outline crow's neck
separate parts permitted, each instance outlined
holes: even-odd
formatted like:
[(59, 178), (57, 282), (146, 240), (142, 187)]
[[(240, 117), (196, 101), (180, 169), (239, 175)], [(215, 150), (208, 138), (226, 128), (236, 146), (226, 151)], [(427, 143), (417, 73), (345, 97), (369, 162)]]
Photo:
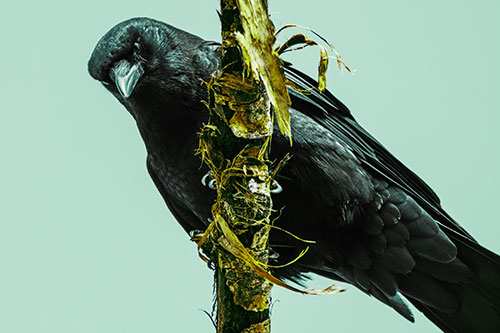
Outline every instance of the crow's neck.
[(208, 111), (200, 102), (197, 106), (175, 106), (171, 104), (166, 108), (149, 110), (136, 116), (136, 121), (142, 137), (145, 143), (149, 156), (159, 163), (165, 163), (167, 167), (186, 168), (199, 167), (201, 163), (199, 157), (193, 155), (198, 146), (198, 136), (202, 123), (206, 122), (208, 118)]

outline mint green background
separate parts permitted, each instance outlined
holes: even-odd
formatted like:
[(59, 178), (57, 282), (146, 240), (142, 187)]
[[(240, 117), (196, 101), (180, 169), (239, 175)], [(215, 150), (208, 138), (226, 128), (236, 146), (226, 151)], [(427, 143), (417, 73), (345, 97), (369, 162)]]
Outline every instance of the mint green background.
[[(112, 25), (132, 16), (151, 16), (209, 39), (219, 39), (218, 1), (88, 1), (72, 2), (47, 0), (2, 3), (0, 11), (1, 43), (0, 126), (0, 332), (101, 333), (144, 332), (212, 332), (210, 320), (200, 309), (211, 310), (212, 274), (197, 257), (195, 247), (170, 215), (145, 170), (145, 150), (131, 117), (113, 97), (87, 74), (86, 63), (96, 42)], [(290, 22), (312, 27), (333, 43), (349, 65), (357, 70), (356, 75), (339, 74), (333, 65), (328, 76), (330, 89), (351, 108), (358, 121), (439, 192), (445, 209), (483, 244), (500, 253), (498, 205), (500, 180), (499, 39), (498, 1), (319, 1), (270, 1), (272, 17), (277, 27)], [(418, 312), (414, 326), (385, 306), (350, 287), (344, 294), (325, 297), (297, 295), (277, 287), (274, 291), (273, 332), (437, 332)], [(314, 49), (287, 58), (314, 75), (319, 52)], [(321, 288), (330, 282), (315, 278), (310, 285)]]

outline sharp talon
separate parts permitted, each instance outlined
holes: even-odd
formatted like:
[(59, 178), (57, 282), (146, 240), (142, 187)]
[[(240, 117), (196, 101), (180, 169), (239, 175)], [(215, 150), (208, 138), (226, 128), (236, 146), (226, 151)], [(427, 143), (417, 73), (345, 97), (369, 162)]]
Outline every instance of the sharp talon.
[(212, 171), (209, 171), (202, 177), (201, 182), (203, 186), (208, 186), (210, 189), (215, 190), (216, 190), (215, 180), (212, 177)]
[(270, 191), (271, 193), (276, 194), (281, 193), (283, 189), (281, 185), (275, 180), (273, 180), (271, 186)]
[(196, 241), (200, 239), (204, 232), (201, 230), (191, 230), (189, 233), (189, 235), (192, 241)]
[(211, 179), (212, 172), (210, 171), (209, 171), (202, 177), (201, 182), (203, 186), (207, 186), (207, 180), (210, 176)]

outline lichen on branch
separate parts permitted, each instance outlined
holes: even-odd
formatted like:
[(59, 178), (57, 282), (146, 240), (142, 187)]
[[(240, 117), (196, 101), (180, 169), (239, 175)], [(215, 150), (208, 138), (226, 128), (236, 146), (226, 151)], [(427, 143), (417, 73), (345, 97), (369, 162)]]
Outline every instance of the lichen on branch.
[[(241, 0), (222, 0), (220, 13), (223, 37), (221, 67), (219, 72), (207, 84), (209, 95), (207, 105), (210, 111), (209, 123), (204, 126), (200, 133), (200, 152), (204, 161), (209, 167), (217, 188), (217, 198), (212, 209), (213, 221), (198, 241), (198, 246), (203, 248), (216, 269), (217, 291), (217, 332), (269, 332), (269, 312), (271, 283), (261, 276), (269, 273), (266, 265), (269, 259), (269, 235), (272, 206), (270, 187), (272, 180), (271, 163), (268, 159), (270, 141), (273, 129), (271, 105), (276, 109), (275, 101), (265, 84), (266, 80), (254, 69), (255, 61), (263, 63), (254, 55), (269, 52), (274, 53), (274, 59), (279, 72), (279, 59), (272, 48), (274, 41), (274, 29), (267, 15), (267, 3), (263, 1), (251, 1), (255, 8), (260, 8), (258, 16), (268, 22), (264, 25), (273, 29), (267, 34), (273, 38), (266, 47), (257, 51), (254, 47), (261, 47), (250, 36), (249, 29), (256, 29), (251, 17), (258, 12), (248, 12), (250, 2)], [(284, 92), (288, 98), (283, 74), (278, 72), (283, 82)], [(242, 14), (242, 8), (247, 8), (247, 15)]]

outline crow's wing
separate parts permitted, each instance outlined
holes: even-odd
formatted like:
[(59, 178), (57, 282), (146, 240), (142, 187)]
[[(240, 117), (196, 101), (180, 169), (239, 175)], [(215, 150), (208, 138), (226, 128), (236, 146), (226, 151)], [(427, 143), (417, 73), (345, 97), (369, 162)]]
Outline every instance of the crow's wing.
[(286, 76), (299, 88), (309, 92), (309, 94), (300, 93), (290, 89), (293, 108), (308, 116), (337, 135), (352, 148), (358, 158), (367, 168), (371, 169), (376, 178), (382, 178), (402, 188), (409, 194), (432, 215), (437, 215), (439, 221), (445, 225), (472, 240), (473, 238), (460, 226), (441, 208), (439, 199), (435, 192), (421, 179), (398, 160), (389, 152), (374, 138), (356, 122), (348, 108), (327, 90), (321, 93), (317, 90), (317, 84), (312, 78), (288, 65), (285, 69)]
[[(362, 273), (351, 282), (391, 306), (410, 320), (406, 307), (397, 299), (391, 299), (386, 296), (396, 287), (406, 291), (405, 296), (430, 319), (443, 330), (449, 332), (474, 330), (487, 332), (500, 330), (500, 257), (481, 246), (456, 222), (443, 210), (438, 197), (428, 185), (399, 161), (355, 121), (348, 108), (328, 91), (321, 93), (317, 90), (317, 82), (305, 74), (286, 64), (285, 73), (287, 77), (301, 92), (290, 89), (292, 108), (312, 119), (349, 145), (355, 155), (369, 173), (376, 179), (389, 184), (388, 190), (397, 192), (401, 188), (409, 197), (405, 200), (411, 206), (407, 213), (411, 215), (420, 211), (420, 230), (410, 230), (410, 238), (415, 236), (420, 237), (433, 232), (435, 221), (444, 234), (454, 243), (458, 251), (457, 258), (443, 270), (443, 266), (427, 265), (417, 252), (416, 258), (418, 270), (406, 275), (382, 274), (388, 271), (410, 269), (411, 257), (404, 261), (404, 255), (396, 253), (391, 262), (387, 262), (388, 256), (384, 252), (380, 258), (387, 263), (371, 264), (368, 271), (359, 270), (355, 266), (363, 265), (359, 258), (366, 258), (366, 253), (355, 253), (350, 259), (353, 271)], [(413, 225), (404, 221), (404, 212), (400, 203), (393, 203), (398, 205), (404, 227), (400, 233), (394, 227), (386, 228), (385, 224), (382, 231), (388, 240), (390, 236), (395, 242), (408, 240), (408, 231)], [(457, 311), (439, 311), (439, 300), (448, 298), (439, 294), (449, 290), (460, 298), (461, 308)], [(439, 236), (440, 241), (422, 247), (429, 255), (438, 256), (453, 253), (452, 249), (440, 249), (439, 246), (448, 244)], [(361, 244), (351, 244), (356, 249), (367, 247), (369, 252), (378, 245), (374, 242)], [(464, 269), (462, 261), (475, 272), (471, 278)], [(434, 274), (441, 274), (438, 286), (431, 276)], [(388, 216), (390, 212), (382, 208), (379, 213)], [(317, 273), (328, 276), (329, 272), (318, 269)], [(367, 221), (367, 228), (373, 227), (372, 221)], [(463, 276), (452, 276), (463, 272)], [(468, 279), (470, 283), (465, 283), (463, 279)], [(428, 240), (438, 239), (429, 236)]]

